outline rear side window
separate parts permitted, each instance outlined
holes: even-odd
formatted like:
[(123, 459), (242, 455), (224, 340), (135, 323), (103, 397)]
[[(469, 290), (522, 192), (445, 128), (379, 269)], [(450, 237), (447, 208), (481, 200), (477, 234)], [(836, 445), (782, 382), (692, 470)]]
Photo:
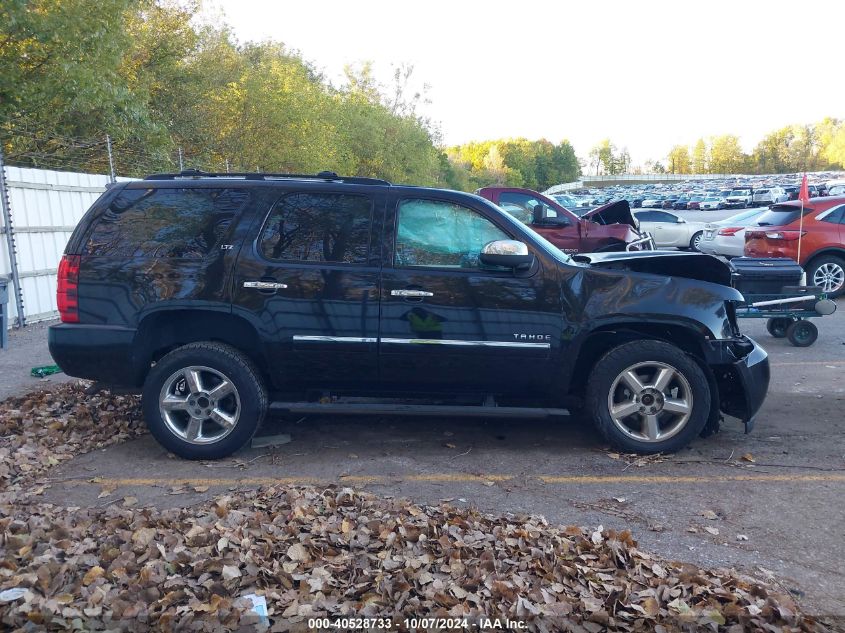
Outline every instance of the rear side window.
[(168, 189), (128, 189), (121, 192), (99, 218), (87, 241), (85, 253), (93, 256), (122, 257), (202, 258), (215, 248), (227, 231), (231, 221), (250, 195), (243, 189)]
[(357, 264), (367, 263), (372, 211), (372, 201), (365, 196), (327, 193), (292, 193), (283, 197), (275, 204), (266, 221), (259, 240), (259, 249), (266, 259), (279, 261), (321, 262)]

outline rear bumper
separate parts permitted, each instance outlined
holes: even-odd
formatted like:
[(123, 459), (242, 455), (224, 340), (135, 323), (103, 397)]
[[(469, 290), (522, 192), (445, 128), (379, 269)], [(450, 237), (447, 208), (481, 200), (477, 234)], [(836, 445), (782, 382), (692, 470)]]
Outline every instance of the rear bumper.
[(132, 351), (136, 330), (117, 326), (70, 324), (58, 324), (50, 327), (48, 331), (48, 343), (50, 352), (57, 365), (69, 376), (88, 379), (114, 385), (137, 386), (141, 379)]
[[(766, 397), (770, 380), (770, 369), (768, 355), (765, 350), (750, 338), (744, 337), (733, 341), (712, 341), (709, 360), (714, 371), (719, 390), (719, 407), (722, 412), (746, 423), (752, 421), (760, 409)], [(745, 354), (738, 359), (737, 354)]]

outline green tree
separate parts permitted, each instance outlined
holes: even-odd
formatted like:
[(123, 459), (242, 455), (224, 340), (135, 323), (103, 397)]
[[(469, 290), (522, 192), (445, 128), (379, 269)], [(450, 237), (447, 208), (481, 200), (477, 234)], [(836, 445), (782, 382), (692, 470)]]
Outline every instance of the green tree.
[(709, 170), (712, 173), (735, 173), (741, 171), (744, 167), (746, 163), (746, 158), (741, 148), (738, 137), (734, 135), (722, 135), (712, 139), (711, 144)]
[(670, 151), (668, 155), (668, 172), (675, 174), (687, 174), (691, 173), (691, 161), (688, 147), (684, 145), (675, 145)]
[(693, 173), (699, 174), (708, 173), (709, 161), (708, 149), (704, 139), (700, 138), (696, 143), (693, 149), (692, 162), (692, 167)]

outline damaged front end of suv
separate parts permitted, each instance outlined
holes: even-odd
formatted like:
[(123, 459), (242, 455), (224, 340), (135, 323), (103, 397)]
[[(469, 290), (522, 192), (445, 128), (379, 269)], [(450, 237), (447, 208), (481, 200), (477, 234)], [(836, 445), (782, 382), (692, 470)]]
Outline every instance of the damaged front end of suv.
[(713, 256), (669, 251), (650, 252), (583, 254), (572, 257), (574, 262), (585, 265), (579, 281), (568, 286), (581, 289), (580, 297), (573, 296), (571, 300), (587, 299), (583, 304), (586, 319), (591, 322), (590, 335), (598, 331), (624, 337), (629, 330), (632, 339), (644, 335), (667, 341), (682, 348), (702, 366), (713, 394), (710, 418), (701, 435), (708, 435), (718, 430), (723, 414), (741, 420), (747, 433), (753, 428), (756, 415), (766, 396), (770, 375), (766, 351), (740, 332), (736, 309), (743, 301), (743, 295), (731, 285), (731, 271), (725, 263)]

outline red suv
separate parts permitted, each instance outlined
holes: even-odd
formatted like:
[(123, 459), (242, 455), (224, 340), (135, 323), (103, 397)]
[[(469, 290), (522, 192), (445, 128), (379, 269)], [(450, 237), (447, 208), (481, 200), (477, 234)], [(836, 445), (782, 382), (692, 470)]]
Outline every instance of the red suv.
[[(845, 294), (845, 196), (814, 198), (804, 208), (803, 227), (800, 223), (801, 205), (800, 201), (791, 201), (775, 205), (758, 217), (756, 226), (746, 229), (744, 255), (751, 257), (787, 257), (797, 261), (807, 271), (807, 282), (823, 289), (831, 296), (836, 297)], [(799, 235), (801, 239), (800, 260), (798, 256)]]
[(651, 248), (650, 238), (639, 231), (639, 221), (632, 215), (628, 201), (620, 200), (591, 210), (580, 217), (547, 196), (529, 189), (500, 187), (486, 187), (476, 191), (477, 194), (491, 201), (538, 233), (561, 250), (570, 254), (579, 253), (636, 250), (646, 250)]

